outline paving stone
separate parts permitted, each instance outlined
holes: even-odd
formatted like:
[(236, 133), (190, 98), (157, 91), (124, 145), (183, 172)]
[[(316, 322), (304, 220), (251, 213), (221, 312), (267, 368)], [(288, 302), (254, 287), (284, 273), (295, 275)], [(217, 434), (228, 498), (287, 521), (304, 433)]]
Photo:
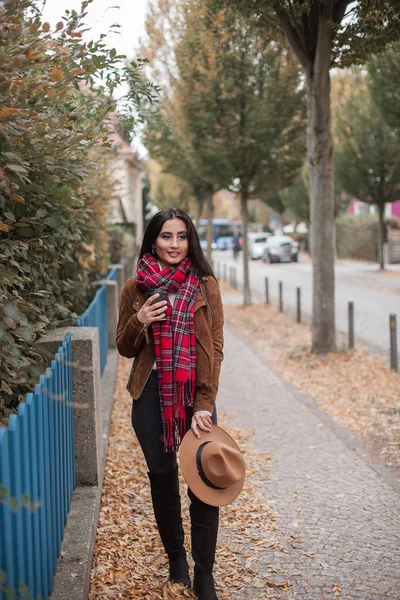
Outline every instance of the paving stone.
[[(273, 531), (273, 539), (287, 550), (289, 554), (270, 548), (265, 549), (260, 562), (266, 574), (279, 569), (275, 577), (277, 582), (287, 577), (291, 584), (289, 592), (277, 592), (276, 596), (290, 600), (400, 600), (400, 497), (389, 481), (375, 471), (348, 437), (342, 434), (335, 424), (310, 403), (300, 401), (298, 393), (277, 376), (251, 347), (227, 326), (225, 333), (225, 347), (226, 359), (223, 365), (218, 402), (219, 408), (234, 416), (235, 426), (253, 428), (252, 442), (259, 451), (268, 454), (272, 459), (267, 477), (261, 482), (264, 499), (277, 515), (278, 531)], [(248, 595), (241, 596), (239, 592), (236, 600), (248, 600)], [(316, 554), (307, 557), (306, 552)]]

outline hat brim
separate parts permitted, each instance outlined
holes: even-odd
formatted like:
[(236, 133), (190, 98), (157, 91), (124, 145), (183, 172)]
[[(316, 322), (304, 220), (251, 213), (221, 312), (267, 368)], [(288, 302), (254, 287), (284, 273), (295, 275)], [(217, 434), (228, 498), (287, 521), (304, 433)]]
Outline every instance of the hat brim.
[(200, 438), (195, 437), (191, 429), (188, 431), (181, 442), (179, 452), (179, 460), (182, 473), (185, 480), (191, 491), (201, 500), (207, 504), (218, 507), (225, 506), (231, 503), (236, 499), (243, 487), (245, 476), (245, 470), (242, 478), (234, 484), (223, 490), (217, 490), (207, 486), (199, 476), (196, 466), (196, 454), (200, 445), (207, 441), (218, 442), (225, 444), (239, 451), (241, 450), (231, 436), (219, 426), (213, 424), (213, 430), (209, 432), (200, 431)]

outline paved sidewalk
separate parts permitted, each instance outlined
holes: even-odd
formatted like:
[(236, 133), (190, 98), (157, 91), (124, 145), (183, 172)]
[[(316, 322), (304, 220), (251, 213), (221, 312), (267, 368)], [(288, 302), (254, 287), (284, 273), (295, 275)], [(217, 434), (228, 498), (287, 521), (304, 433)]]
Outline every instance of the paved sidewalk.
[[(266, 537), (258, 566), (271, 582), (281, 573), (290, 584), (289, 591), (274, 590), (277, 598), (309, 600), (400, 600), (400, 497), (388, 479), (376, 472), (359, 447), (323, 413), (270, 370), (261, 357), (227, 326), (225, 332), (225, 360), (223, 364), (218, 401), (218, 408), (234, 416), (234, 425), (241, 428), (252, 427), (255, 433), (250, 439), (258, 451), (267, 453), (271, 457), (269, 474), (261, 483), (263, 497), (277, 515), (275, 531), (260, 532), (260, 538)], [(238, 600), (249, 598), (238, 594)]]

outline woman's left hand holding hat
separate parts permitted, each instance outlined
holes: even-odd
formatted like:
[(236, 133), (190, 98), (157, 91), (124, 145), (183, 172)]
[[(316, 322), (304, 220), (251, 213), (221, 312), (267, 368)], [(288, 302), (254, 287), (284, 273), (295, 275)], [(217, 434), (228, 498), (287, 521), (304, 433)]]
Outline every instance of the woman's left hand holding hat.
[(212, 422), (210, 412), (202, 410), (198, 410), (193, 413), (191, 424), (191, 429), (196, 438), (201, 438), (200, 431), (211, 432), (213, 424)]

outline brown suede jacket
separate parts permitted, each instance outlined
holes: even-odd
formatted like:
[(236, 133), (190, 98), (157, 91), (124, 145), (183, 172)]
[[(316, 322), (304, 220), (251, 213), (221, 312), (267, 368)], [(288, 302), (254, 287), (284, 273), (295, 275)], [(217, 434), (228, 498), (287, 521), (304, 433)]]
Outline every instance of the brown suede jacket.
[[(194, 322), (196, 342), (196, 384), (194, 404), (194, 410), (206, 410), (213, 412), (219, 383), (220, 366), (223, 359), (223, 310), (220, 292), (216, 280), (212, 277), (208, 276), (201, 279), (195, 301), (195, 311)], [(150, 375), (155, 359), (155, 352), (151, 326), (147, 330), (137, 317), (138, 312), (146, 300), (144, 293), (139, 289), (136, 283), (136, 278), (131, 278), (126, 283), (122, 291), (116, 338), (117, 347), (120, 354), (128, 358), (135, 358), (127, 385), (128, 390), (135, 401), (139, 398)]]

